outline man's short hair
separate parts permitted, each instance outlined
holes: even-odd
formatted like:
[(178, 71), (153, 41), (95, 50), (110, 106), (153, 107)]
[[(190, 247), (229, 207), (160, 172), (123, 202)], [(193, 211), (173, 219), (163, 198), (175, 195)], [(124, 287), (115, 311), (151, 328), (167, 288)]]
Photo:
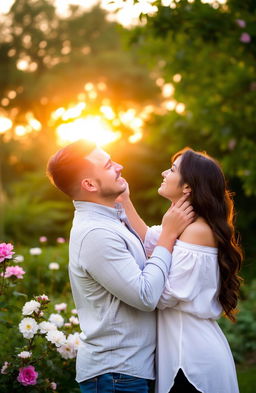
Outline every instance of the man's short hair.
[(80, 191), (80, 183), (86, 171), (90, 167), (90, 163), (84, 158), (91, 153), (90, 152), (96, 148), (96, 144), (82, 140), (77, 141), (68, 145), (55, 153), (49, 160), (47, 166), (47, 175), (52, 183), (59, 189), (72, 198)]

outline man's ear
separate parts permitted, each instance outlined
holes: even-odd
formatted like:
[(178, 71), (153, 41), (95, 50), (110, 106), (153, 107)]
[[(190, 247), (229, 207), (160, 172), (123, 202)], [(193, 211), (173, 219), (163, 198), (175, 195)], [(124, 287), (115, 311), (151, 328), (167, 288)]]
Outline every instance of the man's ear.
[(82, 187), (85, 191), (94, 192), (98, 190), (96, 181), (92, 179), (88, 178), (84, 178), (81, 182), (81, 189)]
[(192, 189), (191, 188), (188, 184), (185, 183), (183, 186), (183, 191), (182, 189), (183, 194), (186, 194), (191, 193)]

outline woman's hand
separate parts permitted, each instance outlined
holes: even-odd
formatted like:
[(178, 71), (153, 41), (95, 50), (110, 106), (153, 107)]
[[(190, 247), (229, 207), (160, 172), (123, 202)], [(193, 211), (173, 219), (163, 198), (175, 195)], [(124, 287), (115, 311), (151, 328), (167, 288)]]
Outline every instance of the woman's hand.
[(116, 203), (120, 203), (125, 206), (126, 203), (130, 201), (130, 193), (129, 186), (125, 179), (124, 179), (126, 184), (126, 188), (123, 193), (122, 193), (117, 197), (115, 201)]
[(188, 196), (186, 195), (181, 198), (173, 205), (169, 208), (163, 217), (162, 222), (162, 232), (159, 239), (158, 244), (163, 246), (167, 248), (171, 251), (176, 240), (186, 227), (193, 222), (195, 218), (195, 214), (193, 208), (191, 204), (188, 200)]

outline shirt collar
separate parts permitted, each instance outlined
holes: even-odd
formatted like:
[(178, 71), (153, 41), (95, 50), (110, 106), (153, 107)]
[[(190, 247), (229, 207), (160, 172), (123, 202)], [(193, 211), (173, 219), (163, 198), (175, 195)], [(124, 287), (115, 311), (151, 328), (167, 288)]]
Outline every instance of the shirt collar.
[(113, 208), (103, 205), (91, 202), (81, 201), (73, 201), (74, 206), (76, 210), (76, 211), (85, 212), (92, 212), (100, 214), (105, 216), (108, 217), (120, 220), (122, 220), (126, 217), (125, 212), (121, 204), (117, 203), (114, 208)]

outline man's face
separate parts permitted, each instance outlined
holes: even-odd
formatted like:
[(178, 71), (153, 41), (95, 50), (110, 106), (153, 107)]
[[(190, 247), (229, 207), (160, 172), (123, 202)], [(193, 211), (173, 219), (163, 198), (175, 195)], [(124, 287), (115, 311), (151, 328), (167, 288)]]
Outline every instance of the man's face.
[(125, 190), (127, 186), (125, 180), (121, 176), (122, 165), (119, 164), (112, 161), (110, 155), (103, 150), (99, 148), (95, 148), (86, 158), (89, 162), (93, 164), (93, 177), (96, 182), (97, 191), (99, 196), (105, 198), (115, 198), (119, 195)]

